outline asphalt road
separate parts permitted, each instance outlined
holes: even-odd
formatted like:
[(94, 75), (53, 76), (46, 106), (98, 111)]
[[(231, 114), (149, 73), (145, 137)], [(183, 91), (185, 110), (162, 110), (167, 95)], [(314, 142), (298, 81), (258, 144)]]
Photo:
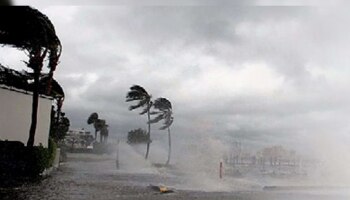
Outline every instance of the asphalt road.
[[(0, 199), (5, 200), (44, 200), (91, 200), (140, 199), (195, 199), (248, 200), (317, 200), (336, 200), (349, 199), (349, 191), (345, 188), (340, 189), (298, 188), (269, 188), (265, 190), (261, 188), (237, 191), (218, 191), (212, 190), (208, 191), (183, 187), (179, 187), (186, 184), (186, 179), (165, 173), (157, 169), (139, 170), (135, 167), (132, 171), (132, 165), (128, 165), (123, 169), (117, 171), (114, 156), (103, 155), (101, 156), (89, 154), (69, 154), (67, 162), (63, 164), (48, 177), (40, 181), (13, 188), (0, 188)], [(156, 185), (160, 183), (173, 186), (174, 192), (163, 194), (148, 186), (152, 185)]]

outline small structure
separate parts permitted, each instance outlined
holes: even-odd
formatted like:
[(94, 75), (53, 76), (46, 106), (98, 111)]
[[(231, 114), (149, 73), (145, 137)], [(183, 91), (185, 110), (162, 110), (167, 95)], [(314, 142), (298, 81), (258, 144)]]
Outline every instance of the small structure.
[(88, 131), (86, 131), (83, 129), (70, 129), (67, 133), (67, 134), (64, 140), (65, 145), (72, 148), (73, 149), (90, 149), (92, 148), (92, 144), (94, 140), (94, 138), (92, 134)]

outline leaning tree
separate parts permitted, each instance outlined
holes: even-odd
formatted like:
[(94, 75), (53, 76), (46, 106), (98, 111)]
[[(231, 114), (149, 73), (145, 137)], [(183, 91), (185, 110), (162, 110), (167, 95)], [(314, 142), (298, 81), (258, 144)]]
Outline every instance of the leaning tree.
[(157, 115), (155, 118), (150, 120), (149, 123), (156, 123), (162, 120), (164, 120), (163, 125), (160, 129), (160, 130), (164, 130), (167, 129), (168, 131), (168, 143), (169, 147), (168, 152), (168, 158), (166, 164), (167, 165), (169, 165), (170, 161), (171, 151), (171, 140), (170, 127), (173, 122), (172, 110), (172, 106), (170, 101), (168, 99), (164, 98), (159, 98), (155, 100), (153, 106), (155, 110), (150, 113), (153, 115)]
[[(106, 128), (106, 130), (108, 125), (106, 124), (106, 120), (102, 119), (99, 119), (98, 115), (95, 111), (94, 113), (92, 113), (89, 117), (87, 121), (87, 124), (93, 124), (93, 125), (95, 129), (95, 141), (97, 141), (97, 132), (100, 132), (100, 143), (102, 143), (102, 136), (106, 133), (102, 133), (101, 135), (101, 131)], [(107, 134), (108, 136), (108, 132), (107, 130)]]
[(146, 160), (148, 157), (151, 140), (150, 137), (150, 129), (151, 129), (149, 121), (150, 121), (150, 112), (149, 112), (152, 105), (152, 101), (151, 100), (152, 96), (149, 94), (147, 92), (144, 88), (138, 85), (133, 85), (130, 89), (126, 96), (126, 102), (135, 101), (139, 102), (135, 105), (133, 105), (129, 106), (129, 110), (133, 110), (142, 107), (144, 108), (142, 112), (138, 114), (142, 115), (146, 113), (147, 113), (148, 119), (147, 124), (148, 122), (148, 134), (147, 132), (148, 137), (147, 148), (145, 158)]
[(27, 144), (28, 148), (34, 146), (34, 141), (37, 123), (38, 104), (39, 96), (39, 78), (46, 58), (48, 58), (49, 77), (47, 87), (47, 93), (50, 93), (52, 77), (58, 63), (62, 47), (59, 39), (56, 34), (54, 27), (48, 17), (36, 9), (26, 6), (22, 6), (18, 7), (0, 7), (0, 44), (8, 45), (24, 51), (28, 54), (29, 60), (26, 64), (33, 72), (34, 85), (33, 90), (32, 113), (31, 120), (31, 124), (29, 132), (29, 138)]

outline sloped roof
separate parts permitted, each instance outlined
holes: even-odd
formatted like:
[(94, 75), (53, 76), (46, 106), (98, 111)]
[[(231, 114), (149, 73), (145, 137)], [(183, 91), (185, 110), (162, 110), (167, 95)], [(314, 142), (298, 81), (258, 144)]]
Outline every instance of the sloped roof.
[(20, 72), (3, 66), (3, 65), (0, 64), (0, 84), (2, 84), (11, 87), (28, 91), (29, 90), (28, 85), (29, 87), (28, 83), (29, 75), (25, 72), (24, 71)]
[[(0, 64), (0, 84), (19, 89), (32, 92), (33, 90), (33, 84), (29, 81), (33, 79), (31, 74), (24, 71), (17, 71), (13, 69), (7, 68)], [(64, 93), (63, 89), (56, 80), (53, 79), (51, 83), (51, 94), (46, 94), (46, 87), (48, 80), (48, 76), (47, 74), (43, 74), (40, 79), (39, 88), (39, 94), (50, 96), (55, 98), (64, 97)]]

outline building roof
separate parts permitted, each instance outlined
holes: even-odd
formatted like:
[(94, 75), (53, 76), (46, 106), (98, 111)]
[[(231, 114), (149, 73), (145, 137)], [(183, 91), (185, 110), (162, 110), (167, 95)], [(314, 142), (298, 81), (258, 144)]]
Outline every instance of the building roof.
[[(30, 81), (34, 79), (33, 78), (31, 74), (23, 70), (24, 71), (17, 71), (13, 69), (7, 68), (0, 64), (0, 84), (13, 88), (31, 92), (33, 91), (33, 83)], [(62, 88), (57, 81), (53, 79), (51, 83), (51, 88), (52, 86), (51, 93), (48, 95), (46, 93), (46, 86), (48, 82), (48, 76), (47, 74), (43, 74), (40, 79), (39, 92), (39, 94), (45, 95), (50, 96), (56, 98), (64, 97), (64, 92)]]

